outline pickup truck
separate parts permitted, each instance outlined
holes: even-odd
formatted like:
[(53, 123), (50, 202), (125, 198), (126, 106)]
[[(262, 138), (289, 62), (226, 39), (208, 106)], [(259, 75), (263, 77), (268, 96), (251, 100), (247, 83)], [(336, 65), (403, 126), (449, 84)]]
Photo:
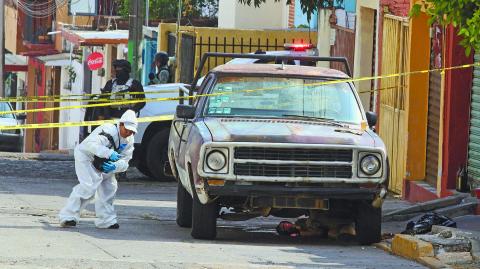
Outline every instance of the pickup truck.
[[(377, 134), (372, 130), (378, 118), (374, 112), (365, 112), (353, 83), (349, 82), (350, 75), (330, 68), (279, 64), (230, 64), (216, 67), (207, 74), (199, 87), (190, 91), (190, 95), (197, 94), (188, 104), (179, 104), (169, 133), (168, 156), (173, 175), (178, 180), (177, 197), (177, 224), (182, 227), (191, 227), (191, 236), (200, 239), (212, 239), (216, 238), (217, 218), (238, 215), (238, 219), (266, 216), (290, 217), (311, 216), (326, 218), (342, 218), (354, 222), (357, 239), (362, 244), (370, 244), (381, 240), (381, 206), (388, 187), (389, 167), (385, 145)], [(266, 62), (274, 56), (275, 60), (332, 61), (343, 62), (349, 74), (348, 62), (343, 58), (279, 56), (265, 55), (208, 53), (203, 56), (200, 66), (211, 57), (251, 58), (256, 57)]]

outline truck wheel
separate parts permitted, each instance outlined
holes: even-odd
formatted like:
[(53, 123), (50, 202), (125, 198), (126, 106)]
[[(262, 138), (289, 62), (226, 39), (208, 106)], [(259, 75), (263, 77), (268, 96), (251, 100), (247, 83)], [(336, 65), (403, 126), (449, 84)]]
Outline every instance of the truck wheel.
[[(216, 235), (216, 224), (218, 215), (218, 211), (217, 202), (213, 202), (206, 204), (202, 204), (196, 196), (195, 198), (193, 198), (192, 219), (192, 225), (191, 236), (196, 239), (200, 239), (211, 240), (215, 239)], [(194, 197), (196, 195), (194, 192)]]
[(169, 129), (163, 129), (154, 135), (150, 140), (146, 149), (146, 165), (153, 178), (154, 178), (160, 181), (173, 181), (173, 178), (165, 174), (164, 171), (165, 163), (168, 162), (168, 147)]
[(149, 170), (146, 165), (139, 164), (138, 166), (137, 164), (137, 169), (144, 175), (148, 177), (153, 177), (152, 173)]
[(177, 225), (181, 227), (188, 228), (192, 227), (192, 205), (193, 201), (191, 196), (183, 186), (181, 182), (182, 181), (178, 181), (177, 190), (177, 200), (176, 221)]
[(381, 242), (381, 220), (382, 222), (381, 213), (382, 212), (381, 208), (376, 208), (372, 206), (370, 201), (364, 201), (359, 203), (357, 209), (356, 223), (355, 223), (357, 239), (361, 245), (369, 245), (373, 243)]

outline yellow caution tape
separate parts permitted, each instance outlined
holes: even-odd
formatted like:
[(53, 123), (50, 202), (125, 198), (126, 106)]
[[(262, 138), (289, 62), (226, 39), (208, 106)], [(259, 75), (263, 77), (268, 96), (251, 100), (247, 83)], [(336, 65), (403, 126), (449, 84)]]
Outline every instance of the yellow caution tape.
[[(107, 123), (117, 123), (119, 120), (98, 120), (96, 121), (88, 121), (74, 122), (52, 123), (26, 124), (21, 125), (9, 126), (0, 126), (0, 130), (6, 130), (27, 129), (37, 129), (54, 128), (77, 127), (92, 126), (101, 125)], [(164, 121), (168, 121), (173, 120), (174, 116), (172, 115), (159, 115), (161, 116), (144, 117), (138, 118), (138, 122), (145, 122)]]
[[(113, 99), (105, 98), (98, 99), (84, 98), (78, 98), (74, 99), (66, 98), (61, 97), (71, 97), (76, 96), (83, 97), (90, 96), (95, 97), (112, 95), (112, 93), (100, 94), (88, 94), (80, 95), (82, 94), (74, 95), (62, 95), (40, 96), (32, 96), (18, 97), (4, 98), (0, 98), (0, 102), (21, 102), (25, 103), (30, 102), (37, 102), (41, 103), (54, 102), (73, 102), (94, 101), (110, 101)], [(168, 91), (160, 91), (138, 92), (129, 92), (128, 94), (132, 95), (151, 94), (161, 94), (174, 93), (178, 93), (178, 90), (170, 90)]]
[[(276, 86), (265, 88), (246, 89), (234, 92), (222, 92), (211, 94), (204, 94), (191, 96), (164, 98), (151, 98), (147, 100), (144, 99), (138, 100), (117, 101), (108, 103), (79, 105), (73, 106), (56, 107), (33, 109), (28, 109), (12, 111), (0, 111), (0, 115), (6, 114), (19, 113), (40, 112), (57, 111), (74, 109), (95, 107), (114, 106), (133, 104), (145, 102), (152, 102), (171, 101), (185, 99), (194, 99), (200, 97), (209, 97), (233, 94), (241, 92), (252, 92), (276, 90), (292, 87), (296, 85), (282, 85), (280, 86)], [(399, 77), (408, 75), (425, 74), (432, 72), (441, 72), (478, 66), (480, 67), (480, 63), (476, 63), (472, 64), (469, 64), (445, 68), (432, 69), (426, 70), (406, 72), (386, 75), (368, 77), (354, 78), (349, 78), (325, 81), (318, 82), (307, 84), (298, 84), (302, 86), (320, 86), (337, 84), (342, 83), (349, 83), (372, 80), (375, 79), (381, 79)]]

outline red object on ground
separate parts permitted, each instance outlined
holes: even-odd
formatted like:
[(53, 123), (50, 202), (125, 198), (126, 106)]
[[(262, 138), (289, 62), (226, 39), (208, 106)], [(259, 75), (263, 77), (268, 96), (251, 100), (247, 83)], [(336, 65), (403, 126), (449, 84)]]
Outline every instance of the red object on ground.
[(474, 190), (476, 197), (480, 199), (480, 188), (477, 188)]
[(90, 54), (88, 58), (87, 59), (87, 64), (90, 70), (93, 71), (98, 69), (102, 67), (104, 63), (104, 55), (98, 52), (93, 52), (95, 53)]

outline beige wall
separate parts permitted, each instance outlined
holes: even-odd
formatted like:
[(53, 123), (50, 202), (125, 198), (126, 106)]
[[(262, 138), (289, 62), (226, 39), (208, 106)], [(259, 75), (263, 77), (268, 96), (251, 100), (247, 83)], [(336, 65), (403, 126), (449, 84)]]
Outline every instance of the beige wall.
[[(318, 36), (317, 45), (319, 56), (327, 57), (331, 56), (331, 46), (330, 42), (331, 36), (331, 29), (329, 19), (331, 14), (331, 10), (324, 9), (319, 12), (318, 19)], [(317, 66), (329, 68), (331, 63), (325, 62), (318, 62)]]
[[(377, 70), (376, 66), (378, 63), (378, 57), (376, 57), (376, 61), (374, 64), (372, 57), (374, 52), (378, 56), (378, 23), (377, 24), (377, 29), (375, 29), (374, 19), (375, 12), (379, 7), (379, 0), (358, 0), (357, 5), (356, 37), (355, 48), (354, 73), (354, 77), (360, 77), (376, 75), (376, 72), (372, 74), (373, 67)], [(371, 81), (369, 80), (355, 83), (358, 90), (363, 91), (369, 90), (371, 87)], [(368, 111), (370, 107), (370, 93), (359, 94), (366, 111)], [(373, 45), (374, 37), (377, 42), (375, 45), (377, 51), (373, 52)], [(377, 84), (375, 81), (375, 89)]]
[(5, 29), (7, 29), (5, 32), (5, 48), (14, 54), (17, 54), (18, 46), (17, 47), (18, 39), (18, 34), (17, 36), (18, 27), (17, 25), (18, 17), (16, 9), (13, 8), (9, 6), (5, 6)]
[(255, 29), (261, 29), (284, 28), (288, 28), (288, 7), (285, 0), (279, 1), (281, 2), (268, 1), (264, 3), (258, 8), (251, 6), (241, 4), (234, 0), (219, 0), (219, 7), (218, 22), (219, 28)]

